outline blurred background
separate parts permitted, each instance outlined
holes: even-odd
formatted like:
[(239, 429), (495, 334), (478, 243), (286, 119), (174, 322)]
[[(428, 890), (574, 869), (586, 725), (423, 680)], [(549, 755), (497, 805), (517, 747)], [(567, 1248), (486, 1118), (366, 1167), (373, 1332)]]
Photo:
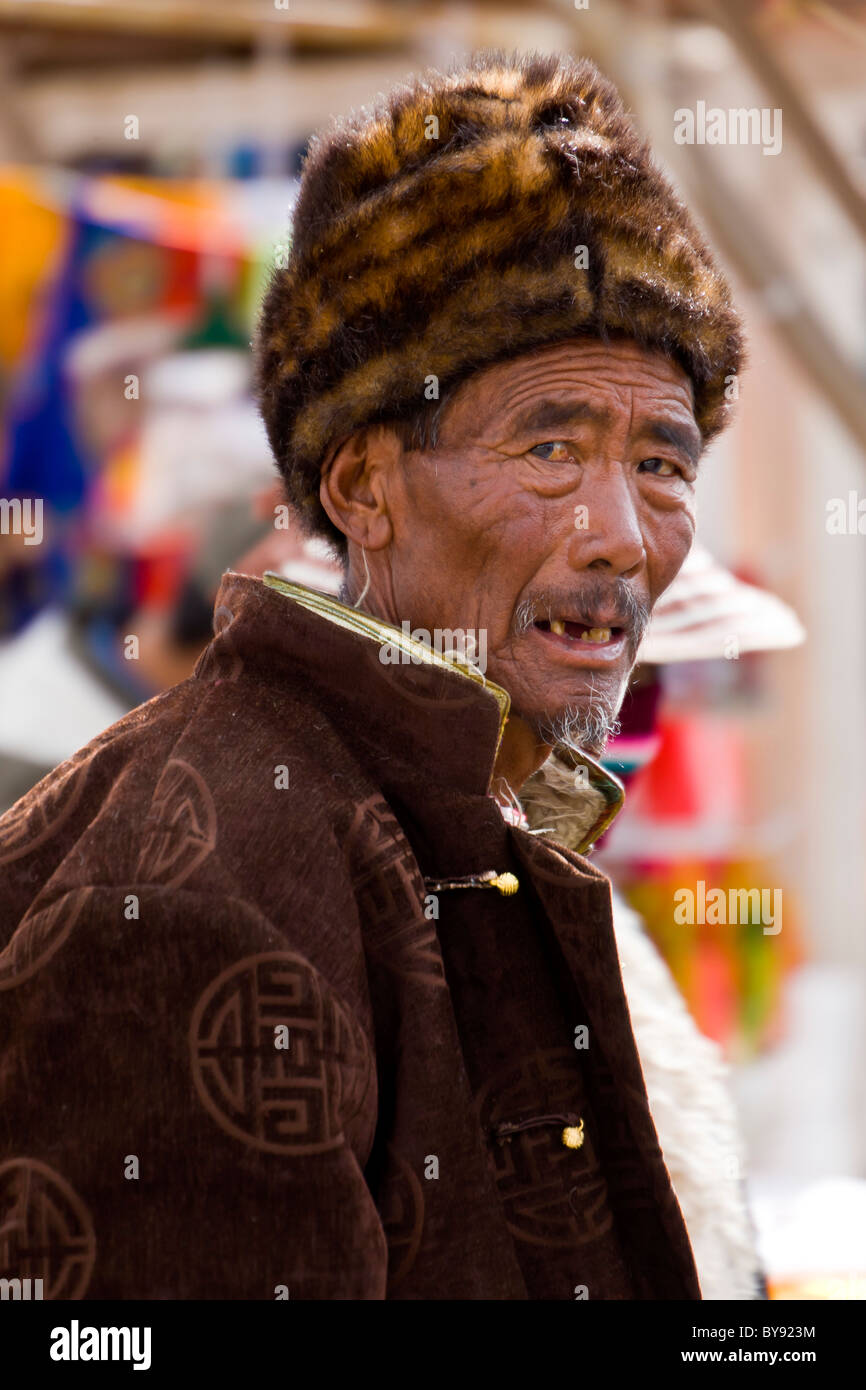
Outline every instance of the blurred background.
[[(615, 82), (725, 264), (752, 341), (735, 424), (711, 450), (700, 486), (699, 539), (723, 567), (782, 598), (800, 618), (807, 640), (792, 649), (715, 653), (648, 666), (657, 697), (652, 754), (635, 773), (628, 807), (603, 849), (603, 862), (665, 956), (700, 1028), (722, 1046), (729, 1061), (748, 1155), (747, 1181), (773, 1297), (866, 1297), (866, 913), (866, 257), (866, 4), (848, 0), (550, 0), (546, 3), (319, 0), (0, 0), (0, 811), (124, 711), (187, 675), (209, 637), (212, 601), (222, 570), (278, 568), (320, 589), (333, 583), (326, 553), (282, 528), (268, 447), (250, 396), (250, 340), (266, 273), (287, 251), (300, 161), (312, 130), (428, 64), (443, 65), (480, 47), (561, 50), (593, 58)], [(781, 889), (783, 927), (675, 925), (672, 892), (701, 878), (709, 886)], [(782, 149), (740, 143), (676, 143), (677, 110), (707, 108), (782, 111)]]

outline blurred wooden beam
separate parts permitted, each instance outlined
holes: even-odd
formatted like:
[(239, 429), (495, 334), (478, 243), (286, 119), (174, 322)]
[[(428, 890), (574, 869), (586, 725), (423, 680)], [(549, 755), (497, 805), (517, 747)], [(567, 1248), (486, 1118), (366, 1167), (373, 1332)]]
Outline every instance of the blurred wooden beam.
[(820, 177), (866, 243), (866, 198), (853, 180), (844, 162), (807, 107), (796, 84), (781, 67), (768, 43), (762, 38), (753, 21), (754, 6), (750, 0), (697, 0), (699, 7), (712, 22), (728, 32), (738, 51), (764, 87), (772, 105), (782, 109), (784, 126), (793, 132)]
[(0, 26), (157, 36), (213, 41), (258, 42), (263, 36), (292, 45), (355, 50), (403, 45), (415, 30), (409, 15), (375, 0), (326, 0), (289, 0), (288, 9), (277, 8), (273, 0), (125, 0), (121, 3), (109, 3), (105, 0), (0, 0)]
[(778, 253), (747, 204), (723, 178), (716, 164), (710, 172), (694, 146), (682, 147), (690, 166), (698, 213), (708, 227), (713, 242), (735, 268), (752, 292), (762, 299), (770, 315), (773, 328), (810, 381), (836, 413), (866, 457), (866, 377), (842, 350), (810, 307), (799, 289), (796, 273), (781, 266)]

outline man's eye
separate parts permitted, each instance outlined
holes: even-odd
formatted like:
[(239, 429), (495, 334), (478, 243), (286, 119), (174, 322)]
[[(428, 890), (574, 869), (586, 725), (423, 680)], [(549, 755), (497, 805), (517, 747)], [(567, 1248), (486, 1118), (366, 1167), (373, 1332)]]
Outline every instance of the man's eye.
[(652, 473), (655, 476), (669, 477), (677, 474), (681, 474), (681, 470), (674, 464), (667, 460), (659, 458), (652, 458), (642, 461), (639, 465), (640, 470)]
[(553, 441), (544, 443), (534, 447), (529, 452), (548, 461), (555, 462), (564, 462), (574, 459), (567, 444), (562, 441)]

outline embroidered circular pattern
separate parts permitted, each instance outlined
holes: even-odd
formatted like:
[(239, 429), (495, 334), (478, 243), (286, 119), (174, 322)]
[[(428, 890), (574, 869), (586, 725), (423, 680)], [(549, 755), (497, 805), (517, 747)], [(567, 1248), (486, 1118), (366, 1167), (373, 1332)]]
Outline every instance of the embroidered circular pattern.
[(171, 889), (179, 888), (208, 857), (215, 848), (217, 839), (217, 815), (213, 796), (205, 780), (199, 771), (182, 759), (170, 759), (164, 766), (154, 791), (149, 811), (143, 823), (142, 845), (136, 870), (136, 879), (141, 883), (162, 885)]
[(413, 1268), (421, 1243), (424, 1222), (425, 1200), (421, 1182), (409, 1163), (399, 1154), (390, 1142), (387, 1147), (388, 1157), (387, 1172), (379, 1191), (377, 1202), (389, 1251), (387, 1289), (390, 1294)]
[(56, 952), (68, 937), (93, 891), (91, 888), (78, 888), (70, 891), (45, 908), (29, 912), (16, 929), (5, 948), (0, 953), (0, 991), (17, 987), (34, 975)]
[(508, 1143), (492, 1140), (488, 1150), (495, 1180), (505, 1210), (508, 1229), (515, 1238), (533, 1245), (551, 1248), (576, 1248), (605, 1236), (614, 1221), (607, 1203), (607, 1187), (590, 1133), (578, 1150), (566, 1148), (562, 1141), (563, 1124), (554, 1115), (583, 1109), (582, 1088), (574, 1056), (568, 1049), (549, 1049), (536, 1052), (503, 1069), (482, 1087), (475, 1100), (479, 1118), (486, 1133), (500, 1121), (548, 1120), (515, 1133)]
[[(375, 1077), (371, 1050), (359, 1025), (333, 995), (315, 969), (302, 957), (286, 951), (249, 956), (227, 969), (207, 986), (193, 1013), (190, 1029), (192, 1075), (199, 1099), (220, 1128), (247, 1145), (270, 1152), (299, 1155), (320, 1153), (340, 1147), (353, 1132), (353, 1121), (366, 1122), (364, 1106)], [(288, 1026), (289, 1046), (283, 1050), (274, 1044), (278, 1025)]]
[[(83, 1296), (91, 1277), (95, 1256), (95, 1237), (92, 1220), (84, 1204), (65, 1179), (46, 1164), (31, 1158), (19, 1158), (0, 1163), (0, 1277), (7, 1279), (41, 1279), (43, 1300), (77, 1300)], [(39, 1297), (31, 1288), (31, 1297)]]

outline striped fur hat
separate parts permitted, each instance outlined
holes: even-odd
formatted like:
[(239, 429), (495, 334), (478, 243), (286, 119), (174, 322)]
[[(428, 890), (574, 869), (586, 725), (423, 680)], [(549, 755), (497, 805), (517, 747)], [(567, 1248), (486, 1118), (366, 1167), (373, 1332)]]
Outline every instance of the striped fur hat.
[(395, 89), (381, 104), (338, 123), (311, 143), (294, 215), (289, 265), (271, 272), (254, 343), (258, 403), (288, 494), (310, 530), (343, 544), (318, 500), (320, 469), (328, 450), (364, 424), (414, 418), (431, 393), (431, 376), (442, 394), (480, 368), (576, 335), (626, 336), (669, 353), (693, 380), (696, 420), (706, 441), (725, 424), (727, 379), (739, 370), (744, 350), (739, 323), (728, 289), (703, 238), (633, 126), (615, 89), (589, 61), (556, 56), (483, 54), (451, 74), (429, 73)]

